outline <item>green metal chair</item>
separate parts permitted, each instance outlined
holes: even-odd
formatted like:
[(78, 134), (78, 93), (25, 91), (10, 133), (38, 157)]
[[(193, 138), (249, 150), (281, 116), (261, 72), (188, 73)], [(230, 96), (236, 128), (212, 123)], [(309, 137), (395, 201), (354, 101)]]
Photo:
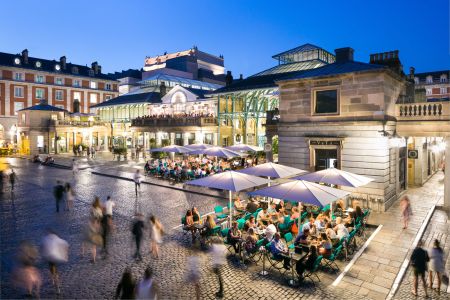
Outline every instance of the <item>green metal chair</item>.
[(294, 243), (293, 242), (293, 236), (291, 232), (289, 232), (284, 235), (284, 238), (289, 249), (294, 249), (295, 247)]
[(323, 256), (321, 255), (317, 257), (317, 258), (312, 269), (310, 270), (306, 270), (303, 276), (303, 279), (307, 279), (307, 278), (312, 282), (313, 286), (315, 286), (315, 282), (313, 278), (314, 275), (320, 283), (321, 281), (319, 277), (318, 278), (317, 272), (323, 258)]
[(223, 219), (228, 217), (225, 213), (224, 215), (224, 211), (222, 206), (216, 206), (215, 208), (214, 206), (214, 211), (216, 215), (217, 218), (219, 219)]
[(341, 254), (343, 247), (341, 244), (340, 246), (335, 249), (329, 257), (323, 257), (324, 263), (324, 267), (328, 267), (329, 268), (333, 271), (335, 272), (339, 271), (339, 268), (335, 261), (339, 256)]
[(242, 218), (237, 220), (238, 228), (240, 230), (242, 230), (244, 227), (246, 220)]

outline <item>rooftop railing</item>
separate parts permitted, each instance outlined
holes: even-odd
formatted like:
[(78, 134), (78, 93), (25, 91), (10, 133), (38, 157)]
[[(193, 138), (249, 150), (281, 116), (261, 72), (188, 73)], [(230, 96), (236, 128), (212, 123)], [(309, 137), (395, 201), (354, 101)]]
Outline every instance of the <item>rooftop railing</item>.
[(441, 120), (450, 120), (450, 102), (425, 102), (422, 103), (396, 104), (396, 114), (397, 120), (422, 120), (426, 121), (428, 120), (432, 121)]
[(218, 126), (217, 117), (201, 117), (195, 118), (185, 117), (183, 118), (160, 118), (162, 119), (154, 118), (146, 118), (136, 119), (132, 120), (132, 126), (161, 126), (165, 127), (176, 126)]

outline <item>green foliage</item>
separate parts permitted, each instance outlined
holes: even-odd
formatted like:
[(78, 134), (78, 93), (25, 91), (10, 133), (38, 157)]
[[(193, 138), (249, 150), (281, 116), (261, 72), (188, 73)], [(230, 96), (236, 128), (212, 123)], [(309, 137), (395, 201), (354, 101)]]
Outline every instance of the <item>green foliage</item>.
[(113, 154), (118, 155), (126, 155), (127, 153), (127, 148), (123, 147), (119, 148), (114, 148), (113, 150)]
[(274, 154), (278, 154), (278, 137), (274, 137), (272, 140), (272, 153)]

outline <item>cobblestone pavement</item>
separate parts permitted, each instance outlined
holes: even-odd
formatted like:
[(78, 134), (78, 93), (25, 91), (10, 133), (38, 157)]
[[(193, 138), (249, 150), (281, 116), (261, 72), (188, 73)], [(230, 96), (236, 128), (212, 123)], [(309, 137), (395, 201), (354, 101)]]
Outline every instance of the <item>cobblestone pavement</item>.
[(442, 171), (432, 177), (424, 186), (416, 188), (409, 188), (407, 194), (410, 196), (413, 212), (408, 229), (402, 230), (402, 226), (398, 201), (391, 206), (385, 213), (372, 213), (369, 219), (370, 224), (383, 224), (382, 228), (355, 264), (343, 279), (338, 287), (355, 290), (360, 294), (373, 299), (385, 299), (389, 293), (391, 288), (403, 262), (411, 250), (413, 242), (417, 234), (432, 206), (438, 202), (443, 196)]
[[(424, 244), (424, 248), (431, 248), (435, 239), (439, 240), (443, 248), (446, 262), (446, 270), (450, 270), (450, 222), (446, 213), (441, 210), (435, 210), (431, 220), (422, 238)], [(411, 294), (413, 279), (412, 269), (409, 267), (395, 296), (395, 299), (413, 299), (417, 298)], [(431, 299), (450, 299), (450, 294), (446, 292), (448, 287), (442, 284), (440, 296), (436, 290), (428, 291)], [(424, 297), (425, 293), (420, 283), (418, 291), (420, 297)], [(434, 281), (434, 288), (438, 282)]]
[[(197, 254), (201, 257), (202, 267), (201, 283), (202, 291), (202, 299), (214, 299), (214, 294), (218, 288), (217, 280), (211, 270), (207, 253), (198, 249), (197, 245), (192, 246), (188, 235), (184, 235), (180, 230), (169, 230), (179, 224), (180, 217), (186, 209), (194, 205), (200, 208), (201, 213), (210, 212), (219, 202), (224, 206), (223, 200), (150, 185), (142, 185), (142, 195), (137, 201), (134, 196), (134, 184), (128, 181), (93, 175), (87, 170), (81, 171), (75, 180), (69, 170), (39, 166), (22, 159), (8, 159), (18, 174), (18, 185), (13, 195), (7, 188), (1, 196), (0, 207), (1, 283), (1, 299), (24, 298), (23, 291), (15, 289), (10, 282), (10, 273), (13, 267), (15, 252), (21, 240), (29, 240), (38, 245), (47, 227), (51, 228), (70, 243), (69, 262), (61, 266), (62, 293), (59, 298), (108, 299), (113, 297), (116, 285), (125, 267), (129, 266), (136, 278), (140, 278), (146, 266), (150, 265), (153, 269), (162, 291), (162, 299), (194, 299), (194, 288), (185, 282), (185, 268), (187, 255)], [(287, 283), (287, 277), (281, 276), (275, 271), (270, 271), (268, 277), (262, 277), (257, 273), (262, 269), (261, 264), (245, 267), (230, 255), (223, 271), (226, 299), (365, 299), (354, 290), (328, 287), (338, 275), (323, 271), (318, 272), (322, 282), (313, 288), (310, 284), (292, 288)], [(109, 194), (116, 200), (115, 219), (116, 229), (112, 237), (109, 257), (105, 260), (99, 259), (96, 264), (91, 264), (88, 257), (81, 257), (81, 229), (87, 218), (90, 203), (95, 194), (104, 199)], [(151, 259), (146, 243), (143, 261), (137, 262), (132, 259), (133, 244), (131, 240), (130, 224), (131, 218), (137, 206), (147, 214), (152, 213), (158, 216), (167, 230), (162, 247), (162, 256), (158, 259)], [(73, 211), (56, 213), (52, 192), (52, 188), (57, 179), (73, 182), (77, 197)], [(42, 298), (55, 298), (55, 292), (50, 283), (48, 269), (42, 261), (39, 266), (43, 276)], [(338, 261), (338, 265), (343, 269), (345, 262)]]

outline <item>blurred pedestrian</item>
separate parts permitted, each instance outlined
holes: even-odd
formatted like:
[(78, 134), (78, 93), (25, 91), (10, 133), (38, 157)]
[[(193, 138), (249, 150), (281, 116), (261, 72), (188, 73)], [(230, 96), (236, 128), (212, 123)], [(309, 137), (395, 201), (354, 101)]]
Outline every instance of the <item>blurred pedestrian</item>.
[(53, 191), (56, 203), (56, 212), (59, 212), (59, 209), (60, 203), (63, 198), (64, 194), (64, 188), (60, 181), (58, 179), (56, 186), (54, 187), (54, 191)]
[(135, 217), (135, 219), (132, 226), (132, 233), (134, 236), (136, 246), (136, 250), (134, 256), (135, 259), (142, 260), (142, 257), (140, 251), (141, 243), (142, 241), (144, 228), (143, 215), (139, 213), (137, 213)]
[(141, 190), (140, 188), (141, 180), (142, 176), (141, 176), (139, 168), (135, 173), (133, 178), (135, 185), (135, 189), (136, 197), (138, 194), (138, 189), (140, 193)]
[(217, 276), (219, 283), (219, 291), (214, 295), (219, 298), (224, 298), (223, 280), (221, 272), (222, 274), (222, 268), (223, 266), (226, 262), (226, 253), (227, 249), (220, 238), (215, 237), (211, 248), (211, 254), (213, 270), (214, 272)]
[(414, 275), (413, 288), (413, 292), (412, 290), (413, 295), (417, 296), (418, 282), (419, 275), (422, 281), (426, 297), (428, 297), (427, 291), (427, 287), (425, 277), (425, 273), (427, 270), (427, 266), (430, 259), (429, 258), (427, 251), (422, 248), (423, 243), (419, 240), (417, 247), (414, 249), (410, 259), (413, 270)]
[(77, 175), (78, 171), (78, 164), (76, 160), (74, 159), (72, 159), (72, 172), (74, 176)]
[(153, 273), (151, 268), (147, 267), (144, 274), (144, 278), (137, 284), (136, 291), (136, 299), (138, 299), (155, 300), (159, 298), (159, 290), (158, 286), (153, 277)]
[(42, 283), (41, 275), (39, 271), (35, 266), (37, 262), (38, 258), (38, 249), (33, 245), (29, 242), (25, 241), (20, 244), (17, 255), (18, 266), (13, 270), (12, 274), (12, 283), (16, 286), (25, 290), (26, 290), (28, 297), (34, 297), (39, 298), (40, 294), (40, 290)]
[(55, 287), (57, 294), (60, 294), (60, 278), (57, 267), (59, 263), (63, 263), (68, 261), (68, 252), (69, 244), (64, 240), (59, 237), (52, 231), (48, 231), (48, 234), (43, 238), (42, 245), (42, 257), (48, 262), (52, 280), (52, 283)]
[(186, 279), (188, 283), (193, 284), (195, 289), (196, 295), (196, 300), (200, 300), (201, 296), (200, 285), (200, 258), (196, 255), (192, 255), (194, 256), (189, 256), (187, 259), (187, 268)]
[(3, 193), (4, 177), (5, 175), (4, 176), (4, 171), (2, 170), (0, 170), (0, 193)]
[(73, 210), (73, 204), (75, 196), (75, 194), (70, 184), (70, 183), (67, 182), (65, 185), (65, 194), (66, 198), (65, 205), (66, 209), (70, 211), (72, 208)]
[(445, 265), (443, 249), (441, 248), (439, 240), (435, 239), (434, 241), (433, 248), (430, 249), (429, 252), (430, 261), (429, 266), (430, 267), (429, 274), (429, 285), (430, 289), (433, 289), (433, 273), (434, 273), (437, 279), (437, 292), (440, 293), (441, 283), (442, 276), (445, 274)]
[(407, 229), (409, 221), (410, 218), (412, 214), (412, 210), (410, 201), (409, 197), (405, 195), (401, 201), (400, 204), (401, 211), (403, 223), (403, 229)]
[(130, 269), (127, 267), (124, 271), (122, 275), (122, 277), (116, 289), (115, 299), (135, 299), (135, 289), (136, 285)]
[(15, 173), (14, 169), (11, 169), (11, 171), (9, 175), (9, 180), (11, 187), (11, 191), (14, 191), (15, 184), (17, 177), (16, 173)]
[(103, 245), (102, 252), (104, 256), (104, 258), (106, 258), (108, 254), (108, 245), (110, 233), (111, 232), (110, 225), (110, 215), (109, 217), (106, 213), (104, 214), (103, 215), (100, 223), (101, 225), (101, 229), (102, 239), (103, 243), (101, 244)]
[(87, 224), (86, 224), (83, 232), (82, 251), (82, 256), (84, 257), (86, 249), (86, 247), (90, 247), (91, 249), (92, 257), (91, 262), (95, 264), (96, 260), (97, 246), (99, 246), (103, 245), (103, 242), (102, 237), (100, 233), (100, 226), (98, 222), (96, 220), (90, 219)]
[(115, 207), (115, 203), (111, 198), (111, 196), (107, 196), (107, 199), (104, 204), (105, 210), (105, 214), (111, 217), (112, 219), (113, 215), (113, 208)]
[(160, 253), (159, 248), (159, 244), (163, 243), (162, 242), (162, 238), (163, 230), (162, 224), (158, 221), (154, 215), (151, 215), (149, 219), (150, 244), (150, 251), (152, 254), (153, 258), (158, 258)]
[(103, 216), (103, 212), (100, 200), (101, 199), (97, 196), (95, 196), (95, 197), (90, 210), (90, 215), (91, 219), (96, 220), (94, 221), (100, 222)]

